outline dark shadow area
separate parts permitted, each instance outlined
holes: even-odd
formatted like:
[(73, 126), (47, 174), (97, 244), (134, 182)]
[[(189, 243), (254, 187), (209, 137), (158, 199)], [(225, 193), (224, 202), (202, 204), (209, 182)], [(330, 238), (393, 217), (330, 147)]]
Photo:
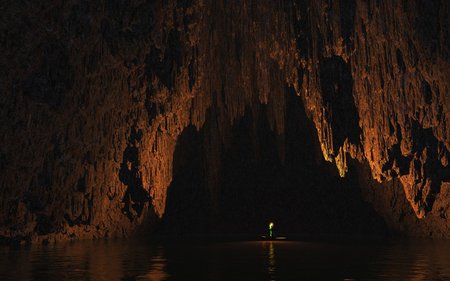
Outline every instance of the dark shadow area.
[(171, 184), (168, 188), (167, 194), (166, 209), (163, 219), (159, 227), (159, 231), (169, 234), (203, 233), (207, 230), (208, 212), (208, 192), (205, 185), (205, 153), (203, 147), (203, 139), (204, 129), (199, 132), (190, 124), (179, 137), (174, 154), (173, 167), (173, 179)]
[[(447, 151), (443, 145), (439, 145), (439, 141), (435, 137), (431, 128), (424, 129), (416, 120), (411, 120), (411, 130), (413, 139), (417, 141), (413, 143), (412, 152), (416, 155), (426, 155), (425, 159), (425, 163), (423, 163), (423, 167), (420, 167), (419, 161), (415, 161), (416, 165), (415, 170), (421, 172), (424, 179), (428, 179), (431, 181), (428, 194), (426, 193), (427, 198), (422, 198), (425, 185), (421, 185), (417, 184), (415, 189), (417, 200), (424, 200), (426, 203), (425, 211), (431, 211), (436, 196), (440, 191), (442, 181), (449, 181), (449, 169), (443, 166), (440, 160), (441, 153), (447, 153)], [(441, 152), (438, 152), (438, 147), (441, 147)]]
[[(173, 181), (168, 191), (166, 211), (158, 231), (165, 234), (222, 234), (231, 235), (250, 233), (255, 235), (264, 234), (270, 221), (275, 221), (277, 234), (296, 233), (310, 235), (385, 235), (385, 223), (362, 198), (357, 181), (351, 178), (340, 178), (336, 169), (331, 163), (325, 163), (321, 154), (315, 130), (311, 121), (306, 117), (302, 101), (292, 90), (287, 90), (286, 132), (284, 137), (271, 132), (267, 118), (267, 105), (253, 105), (254, 112), (247, 108), (245, 115), (232, 126), (229, 133), (230, 139), (227, 145), (207, 142), (209, 134), (214, 130), (207, 125), (198, 132), (192, 127), (186, 128), (178, 140), (173, 163)], [(216, 145), (220, 152), (220, 163), (207, 163), (207, 145)], [(208, 186), (206, 178), (212, 169), (219, 169), (219, 179), (218, 186)], [(218, 210), (213, 210), (211, 189), (218, 193)], [(279, 145), (284, 145), (285, 161), (279, 159)]]
[(322, 59), (319, 66), (320, 83), (322, 91), (322, 96), (327, 115), (330, 120), (333, 131), (333, 141), (336, 148), (342, 146), (347, 136), (352, 144), (358, 144), (360, 141), (361, 130), (359, 126), (359, 115), (354, 102), (353, 93), (353, 80), (349, 63), (346, 63), (341, 57), (333, 56), (334, 57)]
[(61, 110), (61, 106), (64, 104), (65, 94), (72, 89), (74, 77), (74, 72), (69, 60), (69, 52), (65, 46), (58, 42), (48, 44), (44, 49), (44, 55), (40, 67), (28, 76), (25, 80), (21, 82), (22, 85), (23, 95), (27, 97), (34, 102), (48, 105), (51, 110)]
[(439, 33), (441, 28), (439, 20), (439, 12), (441, 8), (441, 1), (437, 0), (415, 0), (417, 1), (412, 1), (415, 5), (418, 12), (417, 16), (414, 20), (414, 27), (416, 31), (421, 44), (431, 57), (435, 56), (437, 50), (439, 45)]
[(146, 203), (151, 199), (148, 192), (143, 186), (141, 173), (139, 170), (139, 160), (138, 149), (135, 144), (142, 138), (142, 131), (133, 128), (129, 140), (129, 144), (123, 154), (123, 160), (120, 167), (119, 174), (119, 180), (128, 187), (122, 200), (124, 204), (122, 211), (131, 221), (136, 217), (140, 216)]
[(157, 76), (163, 85), (167, 87), (171, 91), (173, 88), (175, 83), (175, 79), (180, 70), (180, 68), (183, 62), (182, 51), (182, 45), (179, 32), (176, 30), (172, 30), (169, 34), (167, 41), (167, 45), (168, 47), (162, 56), (161, 51), (153, 46), (150, 52), (147, 56), (145, 61), (146, 65), (145, 71), (147, 76), (151, 78), (151, 73)]
[(349, 49), (353, 48), (353, 44), (354, 22), (356, 11), (356, 5), (355, 0), (345, 0), (339, 2), (340, 21), (341, 27), (341, 32), (345, 42), (345, 44)]
[[(287, 232), (318, 234), (348, 234), (379, 233), (383, 227), (380, 219), (361, 198), (357, 184), (349, 179), (341, 179), (333, 165), (324, 162), (319, 147), (315, 129), (307, 118), (300, 98), (292, 91), (287, 94), (286, 132), (284, 137), (285, 163), (279, 160), (277, 146), (279, 137), (269, 129), (264, 106), (261, 111), (256, 136), (250, 134), (248, 114), (233, 128), (233, 142), (224, 157), (224, 172), (222, 194), (221, 206), (223, 221), (231, 225), (225, 229), (232, 229), (232, 225), (239, 225), (244, 232), (252, 232), (259, 229), (271, 220), (277, 222), (278, 233)], [(252, 147), (252, 143), (258, 143), (259, 147)], [(255, 137), (258, 141), (252, 142)]]

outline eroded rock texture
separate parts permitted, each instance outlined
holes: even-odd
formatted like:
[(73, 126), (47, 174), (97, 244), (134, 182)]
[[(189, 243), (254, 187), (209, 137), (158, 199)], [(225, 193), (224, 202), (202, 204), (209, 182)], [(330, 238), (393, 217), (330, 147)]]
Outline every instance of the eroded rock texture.
[(419, 219), (430, 211), (443, 183), (449, 181), (448, 157), (449, 153), (449, 61), (447, 41), (449, 36), (448, 18), (449, 4), (443, 1), (342, 1), (334, 3), (315, 2), (310, 8), (310, 13), (302, 13), (300, 4), (300, 21), (305, 18), (310, 25), (304, 40), (309, 43), (312, 55), (305, 57), (307, 71), (303, 77), (303, 90), (306, 105), (317, 128), (325, 159), (335, 162), (342, 176), (347, 172), (347, 155), (369, 163), (373, 178), (380, 182), (399, 178), (403, 185), (405, 194)]
[[(173, 159), (178, 137), (189, 124), (199, 130), (207, 124), (209, 133), (203, 138), (206, 187), (212, 213), (220, 204), (220, 188), (221, 152), (232, 143), (231, 126), (249, 110), (258, 121), (260, 103), (264, 105), (269, 127), (278, 137), (277, 150), (282, 163), (285, 157), (286, 87), (292, 88), (303, 100), (306, 113), (315, 125), (324, 159), (335, 163), (341, 175), (345, 177), (350, 157), (369, 166), (368, 170), (354, 165), (367, 196), (393, 228), (413, 222), (419, 226), (406, 229), (406, 233), (423, 235), (435, 229), (443, 236), (449, 236), (449, 117), (449, 3), (445, 1), (311, 1), (306, 0), (278, 1), (148, 0), (10, 2), (3, 5), (4, 15), (0, 21), (2, 58), (1, 102), (0, 185), (0, 234), (5, 237), (24, 237), (36, 239), (124, 236), (164, 215), (168, 188), (172, 181)], [(398, 221), (392, 207), (379, 203), (389, 196), (372, 196), (365, 174), (385, 185), (383, 193), (398, 194), (399, 184), (388, 184), (400, 181), (404, 195), (417, 217), (401, 213), (409, 219)]]

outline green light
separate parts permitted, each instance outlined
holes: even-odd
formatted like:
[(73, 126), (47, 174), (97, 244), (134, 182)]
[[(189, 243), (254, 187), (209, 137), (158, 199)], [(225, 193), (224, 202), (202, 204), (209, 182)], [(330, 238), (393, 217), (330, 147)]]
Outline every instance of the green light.
[(272, 238), (273, 238), (273, 232), (274, 224), (275, 223), (271, 222), (269, 224), (269, 237)]

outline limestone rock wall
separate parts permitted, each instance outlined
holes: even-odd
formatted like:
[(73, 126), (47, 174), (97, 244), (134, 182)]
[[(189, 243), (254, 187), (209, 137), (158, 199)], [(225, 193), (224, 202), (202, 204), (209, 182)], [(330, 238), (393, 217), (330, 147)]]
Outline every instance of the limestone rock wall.
[[(128, 235), (141, 225), (145, 225), (164, 214), (167, 189), (172, 179), (172, 159), (178, 135), (189, 123), (202, 128), (208, 108), (216, 108), (218, 133), (244, 112), (245, 106), (255, 98), (265, 103), (271, 102), (272, 129), (283, 132), (284, 80), (293, 80), (292, 66), (295, 62), (295, 45), (284, 29), (290, 20), (284, 12), (281, 4), (270, 1), (258, 3), (245, 2), (241, 5), (224, 1), (118, 1), (45, 1), (38, 4), (14, 2), (6, 4), (6, 15), (2, 20), (2, 64), (4, 73), (1, 85), (1, 132), (1, 236), (11, 238), (42, 240), (49, 239), (84, 238)], [(211, 185), (214, 181), (214, 173), (210, 173)]]
[(173, 155), (178, 136), (190, 123), (200, 130), (208, 116), (214, 116), (215, 127), (205, 144), (208, 148), (210, 168), (205, 175), (211, 188), (215, 187), (218, 146), (228, 142), (227, 130), (254, 102), (266, 104), (271, 128), (279, 135), (283, 135), (285, 123), (285, 86), (291, 86), (302, 97), (307, 113), (316, 126), (324, 158), (335, 162), (342, 176), (347, 172), (347, 156), (368, 163), (373, 178), (383, 182), (399, 177), (407, 199), (420, 219), (433, 210), (437, 197), (446, 216), (442, 221), (448, 225), (449, 197), (440, 197), (449, 179), (449, 46), (449, 4), (445, 1), (310, 1), (306, 0), (280, 1), (147, 0), (73, 1), (9, 2), (1, 5), (5, 14), (0, 21), (1, 36), (0, 131), (0, 235), (7, 238), (46, 239), (87, 238), (126, 235), (164, 215), (167, 189), (172, 179)]
[[(303, 89), (305, 104), (316, 126), (325, 159), (335, 162), (342, 176), (347, 172), (347, 156), (369, 162), (373, 178), (380, 182), (399, 178), (404, 188), (404, 192), (418, 218), (422, 218), (431, 210), (443, 184), (449, 181), (449, 109), (450, 105), (449, 86), (449, 48), (446, 43), (449, 37), (449, 4), (445, 1), (342, 1), (316, 1), (308, 4), (310, 10), (304, 11), (305, 2), (299, 1), (297, 7), (300, 47), (299, 54), (304, 62)], [(309, 46), (302, 51), (301, 46)]]

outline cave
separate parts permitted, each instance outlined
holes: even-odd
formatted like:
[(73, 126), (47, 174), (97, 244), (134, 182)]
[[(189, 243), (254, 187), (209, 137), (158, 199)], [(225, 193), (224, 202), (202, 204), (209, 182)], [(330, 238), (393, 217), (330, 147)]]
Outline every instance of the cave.
[[(59, 1), (50, 0), (40, 3), (17, 1), (3, 4), (3, 17), (0, 21), (2, 61), (0, 108), (0, 245), (7, 247), (14, 245), (61, 245), (66, 242), (106, 240), (164, 242), (158, 246), (150, 245), (148, 258), (160, 261), (171, 253), (170, 241), (195, 240), (199, 248), (221, 260), (224, 253), (197, 241), (201, 238), (243, 241), (283, 237), (297, 242), (336, 239), (359, 241), (429, 238), (439, 242), (450, 238), (450, 99), (449, 2), (444, 0), (416, 0), (412, 1), (314, 0), (169, 0)], [(263, 243), (270, 280), (275, 280), (274, 251), (290, 254), (280, 245)], [(124, 253), (129, 248), (113, 243), (114, 253)], [(342, 272), (327, 279), (352, 279)], [(450, 275), (425, 275), (431, 279), (445, 279)], [(369, 278), (365, 271), (355, 277)], [(414, 247), (413, 256), (423, 250)], [(330, 249), (324, 256), (337, 254)], [(358, 247), (350, 248), (358, 256)], [(317, 248), (310, 254), (319, 256)]]
[[(167, 235), (224, 234), (228, 235), (254, 233), (269, 221), (276, 221), (279, 228), (288, 233), (302, 233), (306, 235), (324, 236), (336, 234), (368, 236), (385, 235), (387, 230), (386, 226), (382, 219), (364, 199), (354, 176), (341, 179), (335, 167), (323, 161), (317, 139), (312, 137), (315, 130), (305, 113), (301, 99), (292, 88), (286, 88), (286, 125), (284, 133), (279, 135), (271, 131), (267, 116), (267, 105), (259, 105), (254, 114), (251, 108), (247, 107), (244, 114), (228, 131), (229, 138), (228, 143), (218, 144), (218, 162), (208, 162), (208, 149), (204, 145), (204, 139), (214, 132), (209, 121), (199, 132), (192, 125), (185, 128), (179, 137), (174, 153), (173, 168), (173, 179), (168, 189), (166, 210), (158, 231)], [(217, 177), (215, 185), (208, 185), (209, 170), (214, 168)]]

